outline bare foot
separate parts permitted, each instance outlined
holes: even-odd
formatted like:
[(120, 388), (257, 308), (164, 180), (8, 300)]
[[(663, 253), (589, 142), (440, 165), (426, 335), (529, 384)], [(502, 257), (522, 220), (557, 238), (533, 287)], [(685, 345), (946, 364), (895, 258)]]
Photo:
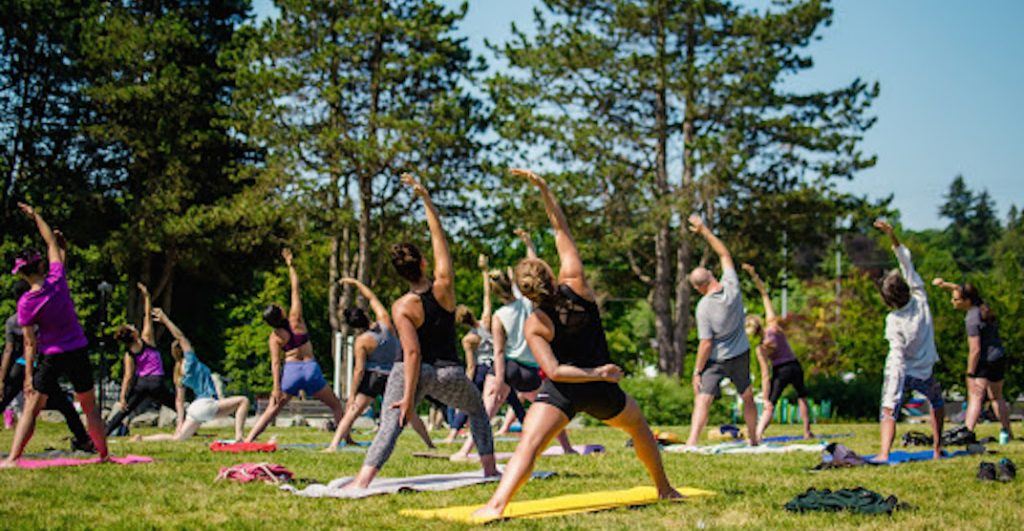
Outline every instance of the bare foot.
[(133, 435), (130, 439), (130, 442), (140, 442), (144, 441), (142, 435), (136, 434), (137, 435)]
[(578, 451), (571, 447), (570, 448), (564, 449), (563, 450), (564, 455), (579, 455)]
[(15, 468), (16, 466), (16, 461), (8, 459), (4, 459), (3, 461), (0, 461), (0, 469)]
[(503, 511), (489, 506), (485, 506), (473, 512), (471, 518), (474, 523), (484, 523), (494, 521), (500, 519)]
[(337, 451), (337, 447), (332, 445), (331, 445), (320, 451), (323, 453), (334, 453)]
[(658, 495), (659, 499), (664, 500), (678, 499), (682, 499), (684, 497), (675, 489), (669, 486), (668, 490), (660, 491)]
[(805, 432), (803, 439), (814, 439), (816, 438), (814, 434), (811, 432)]
[(935, 449), (933, 453), (933, 459), (936, 460), (940, 460), (942, 457), (942, 450), (940, 449)]
[(472, 460), (468, 454), (460, 452), (457, 452), (449, 456), (449, 460), (452, 462), (466, 462)]

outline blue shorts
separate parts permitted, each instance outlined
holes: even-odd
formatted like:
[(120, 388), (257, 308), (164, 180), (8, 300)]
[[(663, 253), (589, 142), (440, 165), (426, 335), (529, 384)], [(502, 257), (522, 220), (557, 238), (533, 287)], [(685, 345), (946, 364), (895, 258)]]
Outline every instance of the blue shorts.
[(940, 411), (944, 408), (944, 400), (940, 384), (935, 380), (934, 376), (930, 376), (926, 379), (920, 379), (908, 376), (904, 376), (901, 381), (891, 378), (886, 378), (883, 387), (883, 393), (881, 406), (883, 410), (880, 415), (880, 419), (884, 420), (887, 416), (884, 410), (888, 408), (892, 410), (892, 417), (898, 421), (902, 407), (913, 391), (917, 391), (925, 396), (933, 410)]
[(326, 387), (327, 383), (323, 375), (319, 364), (314, 360), (303, 361), (285, 362), (282, 376), (281, 387), (284, 392), (293, 396), (298, 396), (300, 391), (304, 391), (307, 396), (311, 396)]

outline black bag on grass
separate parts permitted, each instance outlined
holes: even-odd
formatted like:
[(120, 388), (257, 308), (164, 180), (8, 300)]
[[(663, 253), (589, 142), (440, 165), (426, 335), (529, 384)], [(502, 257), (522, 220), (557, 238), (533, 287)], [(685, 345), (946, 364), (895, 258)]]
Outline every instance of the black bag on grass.
[(848, 511), (860, 514), (892, 514), (893, 510), (909, 508), (906, 504), (902, 503), (893, 495), (886, 497), (873, 491), (859, 487), (834, 491), (828, 489), (818, 490), (812, 487), (804, 493), (797, 496), (784, 506), (787, 511), (794, 512), (801, 512), (816, 511), (831, 512)]

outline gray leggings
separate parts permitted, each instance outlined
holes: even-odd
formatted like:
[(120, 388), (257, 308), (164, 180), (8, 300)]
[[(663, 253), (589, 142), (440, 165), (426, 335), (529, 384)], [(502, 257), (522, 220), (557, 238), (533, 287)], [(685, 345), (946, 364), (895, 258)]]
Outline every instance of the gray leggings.
[[(494, 453), (491, 426), (479, 391), (465, 374), (465, 368), (457, 366), (436, 368), (428, 364), (422, 364), (414, 401), (417, 405), (427, 394), (447, 405), (468, 413), (471, 433), (480, 455), (490, 455)], [(394, 403), (400, 401), (404, 393), (404, 363), (395, 363), (390, 373), (384, 393), (380, 428), (367, 453), (364, 465), (380, 469), (386, 463), (394, 449), (402, 428), (399, 424), (400, 410), (389, 406)]]

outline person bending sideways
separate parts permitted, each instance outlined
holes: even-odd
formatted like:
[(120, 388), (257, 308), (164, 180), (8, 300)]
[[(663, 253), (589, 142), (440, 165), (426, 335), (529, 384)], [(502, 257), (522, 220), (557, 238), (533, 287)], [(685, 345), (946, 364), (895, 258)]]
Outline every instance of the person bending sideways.
[(694, 447), (698, 444), (700, 435), (707, 422), (711, 403), (721, 396), (720, 387), (725, 378), (729, 379), (740, 394), (743, 404), (743, 415), (746, 423), (749, 445), (754, 446), (759, 443), (757, 428), (757, 413), (750, 384), (750, 345), (744, 329), (744, 310), (739, 281), (733, 260), (727, 248), (710, 230), (696, 214), (689, 217), (690, 230), (704, 238), (719, 258), (722, 270), (721, 280), (716, 279), (710, 271), (703, 267), (697, 267), (689, 273), (689, 282), (702, 296), (696, 307), (696, 319), (699, 344), (694, 368), (693, 381), (695, 400), (690, 432), (687, 444)]
[[(18, 323), (22, 328), (24, 340), (25, 373), (23, 385), (25, 403), (23, 415), (19, 418), (8, 457), (0, 463), (0, 468), (15, 467), (34, 431), (36, 418), (50, 396), (60, 392), (59, 379), (63, 376), (70, 381), (87, 420), (87, 431), (102, 460), (109, 458), (102, 418), (97, 407), (87, 339), (78, 319), (65, 274), (66, 250), (45, 220), (30, 205), (19, 203), (19, 208), (36, 226), (47, 247), (46, 260), (34, 251), (24, 251), (17, 257), (12, 273), (18, 275), (30, 285), (30, 289), (20, 297), (17, 306)], [(41, 357), (36, 368), (36, 357)]]
[(1003, 385), (1007, 363), (1007, 359), (999, 332), (999, 323), (996, 314), (982, 299), (978, 289), (971, 283), (960, 285), (949, 283), (940, 278), (935, 278), (933, 284), (951, 292), (951, 302), (954, 308), (965, 312), (965, 324), (968, 347), (966, 374), (968, 394), (968, 404), (964, 425), (973, 432), (981, 415), (986, 396), (991, 400), (992, 408), (1002, 427), (1002, 431), (1012, 440), (1012, 431), (1008, 405), (1003, 396)]
[[(370, 405), (378, 397), (383, 396), (394, 360), (401, 353), (401, 346), (393, 328), (392, 322), (386, 309), (371, 289), (357, 280), (350, 278), (344, 278), (339, 282), (356, 287), (361, 295), (368, 300), (377, 320), (372, 324), (362, 308), (347, 308), (344, 313), (345, 321), (353, 331), (359, 332), (354, 344), (355, 355), (352, 382), (358, 382), (357, 386), (350, 386), (345, 414), (337, 428), (333, 439), (324, 452), (335, 452), (341, 443), (354, 444), (355, 442), (351, 437), (351, 428), (355, 421)], [(414, 429), (429, 448), (435, 448), (426, 427), (417, 415), (412, 415), (409, 420)]]
[(760, 294), (765, 311), (764, 321), (758, 315), (747, 315), (745, 322), (747, 336), (760, 337), (761, 341), (756, 350), (758, 363), (760, 367), (764, 408), (758, 424), (757, 439), (761, 440), (774, 415), (774, 408), (786, 387), (791, 385), (796, 392), (804, 429), (804, 438), (809, 439), (814, 438), (810, 426), (810, 415), (802, 366), (795, 356), (789, 344), (779, 318), (775, 313), (771, 299), (763, 282), (752, 265), (743, 263), (742, 268), (751, 276)]
[[(291, 302), (287, 317), (280, 306), (270, 305), (264, 310), (263, 320), (273, 328), (268, 339), (273, 383), (273, 389), (268, 406), (245, 438), (245, 442), (253, 442), (291, 399), (302, 392), (319, 400), (331, 409), (335, 424), (343, 417), (344, 408), (327, 383), (315, 358), (306, 323), (303, 316), (298, 274), (293, 264), (293, 255), (289, 249), (284, 249), (281, 254), (289, 270)], [(284, 357), (283, 369), (281, 361), (282, 353)]]
[(635, 451), (651, 477), (662, 499), (682, 497), (671, 485), (664, 471), (657, 443), (637, 403), (618, 386), (623, 370), (612, 363), (594, 294), (585, 277), (583, 265), (564, 214), (543, 178), (530, 171), (516, 169), (511, 173), (527, 178), (541, 193), (545, 208), (554, 230), (560, 266), (557, 278), (548, 263), (536, 258), (523, 259), (516, 267), (515, 278), (521, 293), (535, 304), (536, 309), (526, 322), (525, 335), (533, 354), (548, 377), (542, 384), (535, 403), (528, 410), (521, 438), (496, 490), (485, 506), (474, 513), (474, 517), (488, 519), (500, 517), (511, 499), (528, 479), (537, 459), (558, 433), (562, 431), (577, 413), (583, 412), (627, 433), (633, 440)]
[(464, 411), (468, 414), (473, 438), (477, 444), (484, 473), (489, 476), (497, 475), (491, 429), (480, 393), (468, 377), (458, 357), (456, 346), (454, 270), (446, 236), (437, 210), (426, 189), (409, 174), (404, 174), (401, 179), (424, 203), (434, 257), (433, 281), (425, 272), (426, 262), (418, 248), (410, 243), (399, 243), (391, 248), (391, 261), (396, 271), (407, 283), (409, 291), (394, 303), (391, 314), (402, 348), (393, 365), (385, 388), (380, 428), (368, 451), (362, 467), (355, 479), (345, 489), (366, 488), (388, 460), (405, 424), (415, 412), (417, 404), (428, 394), (444, 404)]
[[(173, 375), (176, 391), (176, 408), (185, 411), (185, 419), (172, 434), (165, 433), (134, 437), (133, 441), (183, 441), (193, 436), (201, 425), (221, 416), (234, 415), (235, 440), (240, 440), (243, 435), (244, 426), (250, 403), (246, 396), (225, 396), (216, 386), (209, 368), (197, 356), (190, 341), (176, 325), (160, 308), (152, 309), (153, 318), (164, 325), (174, 338), (171, 348), (171, 354), (175, 361)], [(184, 408), (186, 388), (194, 393), (194, 400)]]
[(941, 388), (933, 375), (933, 368), (939, 359), (934, 340), (934, 325), (923, 281), (914, 268), (909, 250), (899, 242), (892, 226), (883, 220), (877, 220), (873, 225), (889, 237), (900, 268), (889, 272), (881, 280), (879, 287), (882, 299), (891, 310), (886, 317), (885, 334), (889, 347), (884, 369), (880, 420), (880, 451), (874, 459), (879, 462), (888, 461), (896, 429), (896, 423), (903, 403), (914, 390), (925, 395), (931, 407), (930, 418), (933, 435), (935, 460), (941, 457), (941, 438), (944, 416), (944, 401)]
[(131, 325), (122, 325), (115, 334), (117, 341), (125, 345), (126, 350), (123, 362), (123, 378), (118, 405), (118, 412), (109, 419), (106, 428), (107, 437), (122, 425), (125, 418), (146, 402), (153, 402), (176, 412), (176, 429), (180, 429), (185, 417), (183, 402), (177, 401), (166, 385), (164, 369), (161, 354), (155, 347), (155, 336), (153, 322), (153, 310), (150, 293), (144, 284), (140, 283), (137, 286), (143, 298), (144, 306), (143, 327), (141, 332)]

